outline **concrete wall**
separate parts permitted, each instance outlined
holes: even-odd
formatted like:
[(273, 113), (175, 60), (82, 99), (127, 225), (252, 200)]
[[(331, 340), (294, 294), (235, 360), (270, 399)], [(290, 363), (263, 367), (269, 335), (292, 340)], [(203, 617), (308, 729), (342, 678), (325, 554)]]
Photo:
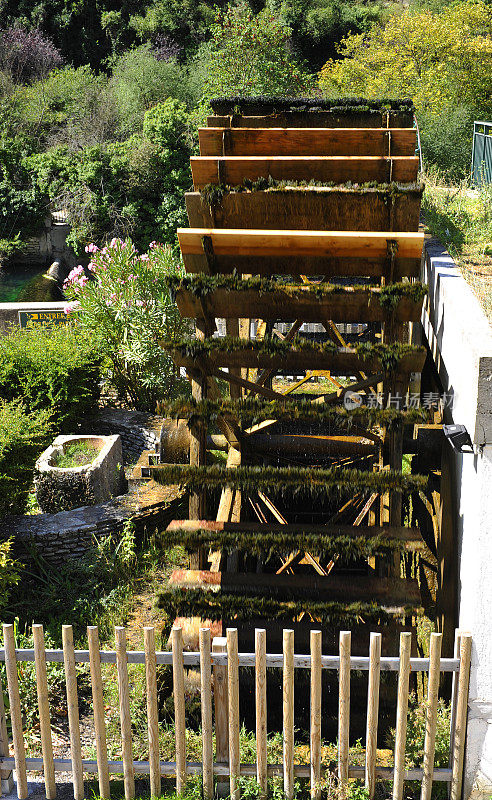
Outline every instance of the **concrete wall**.
[(492, 798), (492, 463), (492, 330), (477, 299), (449, 255), (437, 241), (427, 242), (423, 278), (429, 285), (429, 295), (422, 317), (424, 330), (445, 391), (454, 391), (453, 409), (447, 421), (465, 425), (475, 445), (475, 454), (457, 454), (451, 448), (456, 512), (455, 544), (458, 554), (458, 614), (460, 629), (473, 633), (473, 643), (464, 788), (464, 799)]

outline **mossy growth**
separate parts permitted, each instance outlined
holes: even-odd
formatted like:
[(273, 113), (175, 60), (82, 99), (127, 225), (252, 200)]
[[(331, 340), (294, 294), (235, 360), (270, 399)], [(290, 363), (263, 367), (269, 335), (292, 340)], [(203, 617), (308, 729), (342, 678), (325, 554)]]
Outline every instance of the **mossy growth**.
[(219, 531), (178, 529), (174, 528), (161, 534), (160, 541), (165, 548), (181, 545), (191, 552), (199, 548), (224, 549), (237, 549), (256, 555), (263, 555), (276, 553), (287, 554), (293, 550), (303, 550), (314, 553), (337, 553), (346, 561), (380, 555), (389, 550), (404, 550), (404, 545), (401, 541), (378, 535), (369, 537), (362, 535), (357, 537), (340, 535), (335, 536), (302, 532), (288, 533), (273, 531), (262, 532), (254, 531)]
[(424, 422), (427, 418), (427, 411), (422, 408), (400, 411), (394, 408), (384, 408), (365, 406), (348, 410), (344, 406), (313, 403), (308, 400), (302, 399), (297, 401), (286, 397), (285, 401), (267, 401), (258, 397), (249, 397), (236, 400), (224, 399), (217, 401), (208, 400), (180, 399), (161, 404), (161, 413), (176, 419), (186, 419), (191, 427), (201, 423), (214, 423), (221, 415), (232, 415), (240, 420), (243, 425), (252, 425), (270, 419), (286, 422), (302, 421), (323, 424), (329, 423), (348, 431), (355, 426), (370, 428), (376, 425), (389, 428), (405, 424), (415, 424)]
[(171, 276), (166, 280), (174, 298), (178, 290), (189, 291), (197, 297), (203, 297), (217, 290), (236, 291), (254, 291), (263, 294), (280, 292), (293, 298), (313, 297), (320, 300), (332, 294), (352, 295), (356, 292), (366, 293), (373, 300), (377, 300), (384, 309), (392, 310), (403, 297), (419, 305), (427, 293), (427, 286), (419, 282), (412, 283), (406, 282), (391, 283), (385, 286), (366, 284), (348, 286), (329, 282), (305, 283), (293, 283), (281, 278), (262, 277), (257, 275), (244, 279), (235, 271), (230, 275), (208, 275), (203, 273), (181, 276)]
[(358, 194), (378, 193), (388, 197), (389, 201), (399, 196), (407, 196), (414, 193), (420, 198), (424, 189), (423, 183), (419, 182), (406, 183), (402, 184), (397, 182), (383, 183), (372, 181), (361, 183), (349, 181), (341, 184), (333, 182), (282, 180), (277, 180), (270, 176), (257, 178), (256, 180), (246, 179), (239, 185), (221, 184), (207, 184), (200, 191), (202, 201), (212, 208), (219, 206), (225, 195), (235, 193), (272, 192), (312, 189)]
[(166, 464), (153, 468), (152, 475), (157, 482), (165, 485), (178, 484), (193, 492), (198, 492), (208, 489), (221, 489), (226, 485), (234, 489), (255, 492), (260, 488), (286, 495), (302, 494), (316, 496), (331, 496), (348, 489), (354, 492), (383, 492), (397, 490), (405, 494), (426, 489), (427, 477), (420, 475), (405, 474), (394, 470), (376, 472), (344, 468), (242, 466), (232, 469), (221, 465), (199, 466)]
[(210, 100), (210, 105), (215, 114), (241, 114), (250, 115), (256, 113), (272, 114), (286, 112), (318, 112), (322, 111), (336, 113), (380, 113), (389, 112), (414, 113), (413, 101), (408, 98), (399, 99), (391, 98), (372, 99), (355, 97), (326, 99), (303, 97), (286, 97), (258, 96), (254, 97), (232, 96), (221, 98), (214, 98)]
[(207, 592), (197, 589), (163, 590), (159, 595), (158, 604), (172, 620), (177, 617), (198, 616), (209, 620), (231, 619), (246, 620), (261, 618), (272, 620), (295, 621), (299, 619), (299, 615), (307, 613), (318, 622), (323, 625), (346, 623), (356, 624), (362, 622), (382, 623), (406, 613), (411, 614), (416, 612), (414, 608), (408, 608), (391, 611), (375, 603), (356, 602), (344, 603), (333, 601), (317, 601), (304, 598), (300, 600), (277, 600), (270, 597), (221, 592)]
[[(162, 346), (165, 350), (177, 352), (182, 356), (195, 360), (216, 352), (248, 352), (260, 355), (274, 357), (282, 356), (291, 352), (307, 354), (334, 353), (346, 350), (338, 347), (334, 342), (314, 342), (299, 336), (295, 337), (289, 342), (280, 340), (276, 337), (268, 336), (261, 340), (244, 340), (239, 338), (226, 336), (224, 337), (214, 337), (202, 340), (194, 339), (188, 339), (169, 342), (163, 341)], [(374, 358), (379, 360), (382, 369), (388, 373), (397, 369), (399, 362), (407, 355), (425, 352), (425, 348), (398, 342), (385, 344), (381, 343), (366, 343), (356, 343), (349, 349), (364, 361)]]

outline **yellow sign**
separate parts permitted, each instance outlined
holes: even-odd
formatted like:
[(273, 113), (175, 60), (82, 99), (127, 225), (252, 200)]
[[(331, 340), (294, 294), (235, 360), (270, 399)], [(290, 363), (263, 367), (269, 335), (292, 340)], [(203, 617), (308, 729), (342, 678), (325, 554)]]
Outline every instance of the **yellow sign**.
[(45, 310), (19, 311), (19, 323), (21, 328), (22, 328), (40, 325), (48, 327), (59, 326), (65, 324), (67, 321), (67, 315), (62, 308), (55, 310)]

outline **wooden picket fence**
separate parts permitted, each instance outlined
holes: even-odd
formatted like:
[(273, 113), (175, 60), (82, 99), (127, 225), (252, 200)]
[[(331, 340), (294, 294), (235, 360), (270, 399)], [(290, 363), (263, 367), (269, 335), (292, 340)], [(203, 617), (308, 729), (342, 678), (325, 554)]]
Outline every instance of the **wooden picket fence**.
[[(340, 632), (339, 656), (322, 655), (321, 631), (311, 631), (310, 655), (294, 655), (294, 631), (283, 630), (283, 654), (266, 653), (266, 630), (255, 630), (255, 653), (238, 653), (238, 629), (227, 629), (227, 637), (211, 640), (210, 629), (200, 629), (200, 652), (183, 652), (182, 628), (172, 628), (172, 652), (156, 652), (154, 628), (144, 628), (144, 651), (126, 651), (126, 629), (117, 627), (115, 651), (101, 651), (97, 627), (88, 627), (88, 651), (74, 650), (72, 626), (63, 626), (63, 650), (45, 650), (43, 626), (33, 625), (34, 650), (16, 650), (13, 625), (4, 625), (4, 649), (0, 651), (0, 659), (6, 666), (14, 758), (10, 757), (3, 694), (0, 684), (0, 771), (5, 789), (15, 768), (18, 800), (28, 797), (27, 771), (43, 770), (47, 800), (54, 800), (56, 793), (55, 773), (72, 771), (75, 800), (84, 798), (84, 773), (98, 775), (100, 797), (110, 798), (110, 774), (123, 774), (126, 800), (135, 797), (135, 775), (149, 775), (151, 796), (161, 795), (161, 776), (175, 776), (177, 794), (183, 791), (187, 774), (202, 774), (204, 798), (210, 800), (214, 792), (214, 776), (229, 778), (231, 798), (239, 800), (239, 775), (255, 775), (263, 794), (267, 794), (267, 776), (282, 775), (286, 799), (293, 800), (295, 777), (309, 778), (312, 800), (319, 800), (322, 789), (321, 740), (322, 694), (321, 670), (339, 670), (338, 776), (342, 786), (351, 778), (363, 778), (371, 799), (374, 795), (376, 779), (393, 782), (393, 800), (402, 800), (404, 780), (421, 780), (421, 800), (430, 800), (433, 781), (449, 781), (451, 800), (461, 798), (471, 647), (471, 635), (457, 632), (454, 658), (441, 658), (441, 634), (431, 633), (429, 658), (411, 658), (411, 633), (401, 633), (399, 657), (381, 657), (381, 634), (372, 632), (368, 657), (351, 656), (351, 632)], [(422, 768), (405, 769), (405, 753), (410, 671), (427, 673), (426, 733)], [(71, 759), (53, 758), (46, 663), (64, 662), (71, 751)], [(380, 671), (398, 672), (394, 767), (376, 766)], [(368, 670), (367, 728), (364, 766), (349, 765), (350, 670)], [(19, 662), (35, 661), (42, 758), (26, 758), (19, 688)], [(133, 761), (130, 704), (129, 664), (145, 664), (149, 755), (148, 761)], [(256, 726), (257, 764), (240, 764), (239, 667), (255, 667)], [(161, 664), (172, 665), (175, 718), (175, 762), (160, 761), (156, 667)], [(191, 763), (186, 760), (184, 668), (201, 668), (202, 763)], [(294, 669), (310, 669), (310, 765), (294, 764)], [(267, 668), (282, 668), (283, 696), (283, 764), (267, 764)], [(118, 684), (122, 750), (122, 761), (108, 761), (101, 663), (116, 663)], [(83, 760), (80, 735), (76, 664), (90, 663), (97, 760)], [(453, 673), (449, 768), (434, 768), (435, 743), (440, 672)], [(216, 753), (213, 757), (212, 675), (214, 687)]]

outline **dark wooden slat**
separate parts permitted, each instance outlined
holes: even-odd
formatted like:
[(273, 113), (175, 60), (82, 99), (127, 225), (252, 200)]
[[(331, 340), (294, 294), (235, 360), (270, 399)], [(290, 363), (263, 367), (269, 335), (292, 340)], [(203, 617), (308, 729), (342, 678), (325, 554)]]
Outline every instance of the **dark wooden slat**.
[(221, 128), (200, 128), (199, 133), (200, 155), (204, 156), (251, 155), (277, 155), (292, 156), (299, 155), (310, 156), (334, 155), (383, 156), (407, 156), (415, 154), (416, 140), (416, 132), (413, 128), (392, 129), (390, 134), (388, 129), (330, 128), (232, 128), (226, 131)]
[[(279, 355), (272, 355), (260, 353), (250, 350), (222, 351), (215, 351), (206, 358), (197, 360), (191, 357), (176, 351), (169, 351), (176, 365), (191, 368), (198, 366), (203, 370), (212, 372), (217, 367), (244, 367), (265, 369), (269, 368), (289, 373), (293, 370), (318, 369), (329, 370), (338, 375), (354, 375), (362, 369), (367, 373), (381, 371), (381, 360), (374, 356), (363, 359), (352, 349), (341, 349), (336, 352), (322, 352), (318, 350), (296, 352), (292, 351)], [(411, 372), (421, 372), (425, 359), (425, 352), (420, 350), (403, 355), (398, 364), (398, 375), (407, 375)]]
[(398, 578), (382, 578), (364, 575), (354, 575), (331, 574), (327, 576), (321, 576), (315, 573), (307, 575), (293, 575), (261, 573), (242, 573), (210, 572), (202, 570), (175, 570), (171, 575), (169, 583), (173, 586), (187, 588), (220, 589), (226, 593), (255, 594), (262, 594), (267, 591), (273, 595), (292, 596), (293, 594), (321, 600), (374, 602), (383, 603), (387, 607), (407, 604), (420, 607), (421, 597), (417, 581)]
[[(422, 301), (415, 303), (408, 297), (402, 297), (395, 306), (388, 310), (381, 306), (378, 299), (379, 290), (366, 291), (360, 290), (354, 291), (348, 288), (346, 292), (335, 293), (318, 298), (311, 293), (300, 288), (294, 296), (290, 293), (280, 290), (268, 293), (251, 290), (240, 291), (217, 289), (207, 294), (207, 310), (216, 317), (238, 317), (242, 314), (267, 320), (301, 318), (307, 322), (320, 322), (327, 319), (337, 322), (383, 322), (390, 316), (397, 322), (420, 320)], [(202, 317), (202, 306), (199, 298), (189, 290), (179, 289), (176, 294), (176, 301), (182, 317), (197, 318)]]
[(308, 181), (313, 180), (322, 183), (334, 182), (340, 184), (348, 181), (362, 183), (373, 181), (381, 183), (391, 180), (406, 183), (414, 182), (417, 178), (419, 161), (415, 156), (392, 157), (370, 156), (272, 156), (268, 157), (252, 156), (231, 156), (220, 158), (216, 157), (194, 157), (190, 158), (194, 187), (199, 190), (208, 184), (226, 183), (232, 186), (242, 184), (245, 179), (253, 181), (271, 176), (275, 180)]
[(413, 127), (413, 112), (392, 112), (388, 115), (386, 111), (378, 113), (353, 110), (344, 112), (340, 110), (336, 112), (330, 111), (298, 111), (270, 112), (266, 111), (262, 114), (250, 115), (235, 114), (227, 116), (216, 115), (207, 117), (207, 127), (238, 128), (340, 128), (378, 128), (382, 127), (397, 128)]

